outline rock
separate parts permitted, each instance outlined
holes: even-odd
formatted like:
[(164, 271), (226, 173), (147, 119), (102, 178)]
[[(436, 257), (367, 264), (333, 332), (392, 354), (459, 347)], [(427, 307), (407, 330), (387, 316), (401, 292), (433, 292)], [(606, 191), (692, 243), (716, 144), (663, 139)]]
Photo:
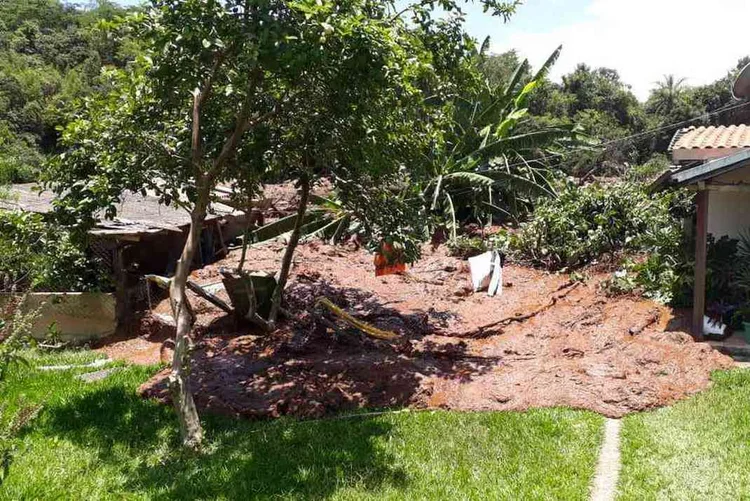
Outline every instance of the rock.
[(457, 297), (465, 297), (469, 295), (473, 292), (472, 288), (467, 285), (461, 285), (454, 290), (453, 295)]
[(119, 370), (119, 368), (110, 368), (92, 372), (86, 373), (75, 376), (76, 379), (83, 381), (87, 383), (90, 383), (102, 380), (108, 377), (113, 373)]

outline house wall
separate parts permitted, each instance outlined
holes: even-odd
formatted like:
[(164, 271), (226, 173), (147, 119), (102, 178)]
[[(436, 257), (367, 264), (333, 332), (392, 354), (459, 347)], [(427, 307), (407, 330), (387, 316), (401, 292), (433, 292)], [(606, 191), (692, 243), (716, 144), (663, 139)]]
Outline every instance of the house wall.
[(747, 232), (750, 228), (750, 193), (744, 192), (710, 192), (709, 197), (708, 224), (708, 233), (713, 234), (717, 239), (722, 236), (726, 235), (732, 238), (737, 238), (741, 232)]
[[(718, 239), (722, 236), (726, 235), (732, 238), (736, 238), (743, 232), (750, 230), (750, 192), (742, 191), (710, 191), (709, 196), (708, 221), (708, 232)], [(750, 184), (750, 166), (712, 179), (710, 183), (733, 184), (745, 183)]]

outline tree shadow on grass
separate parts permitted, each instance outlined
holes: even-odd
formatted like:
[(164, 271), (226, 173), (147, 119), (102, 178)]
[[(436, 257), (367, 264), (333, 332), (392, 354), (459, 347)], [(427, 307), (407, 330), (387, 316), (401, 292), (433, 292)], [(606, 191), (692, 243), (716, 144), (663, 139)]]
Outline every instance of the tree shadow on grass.
[(72, 398), (46, 410), (47, 433), (54, 434), (86, 448), (96, 448), (101, 462), (120, 470), (128, 479), (126, 491), (147, 493), (151, 497), (167, 499), (223, 498), (234, 499), (296, 497), (308, 499), (324, 498), (347, 486), (376, 493), (385, 486), (404, 487), (409, 483), (405, 471), (395, 466), (393, 458), (377, 446), (378, 439), (392, 433), (392, 425), (383, 419), (363, 418), (320, 421), (281, 420), (260, 422), (250, 422), (215, 416), (206, 419), (208, 442), (205, 453), (195, 456), (180, 451), (175, 417), (170, 409), (138, 398), (136, 394), (120, 386), (101, 388)]

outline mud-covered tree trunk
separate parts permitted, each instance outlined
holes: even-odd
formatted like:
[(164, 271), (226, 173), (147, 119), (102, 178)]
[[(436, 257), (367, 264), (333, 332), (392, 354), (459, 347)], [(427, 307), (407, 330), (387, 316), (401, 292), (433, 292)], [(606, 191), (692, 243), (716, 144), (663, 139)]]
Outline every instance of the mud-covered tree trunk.
[(172, 370), (169, 379), (173, 402), (179, 420), (181, 434), (184, 446), (191, 449), (196, 449), (202, 444), (203, 432), (189, 381), (190, 372), (191, 344), (190, 334), (193, 326), (193, 316), (186, 293), (186, 285), (194, 258), (199, 248), (200, 237), (206, 215), (209, 192), (205, 187), (199, 190), (197, 203), (191, 213), (191, 223), (188, 236), (181, 256), (177, 264), (176, 271), (170, 285), (170, 301), (176, 324), (176, 334)]
[(304, 222), (310, 190), (310, 182), (307, 176), (303, 175), (300, 180), (300, 198), (295, 225), (293, 229), (283, 257), (281, 268), (277, 285), (272, 296), (272, 302), (268, 320), (270, 329), (274, 329), (275, 325), (281, 305), (284, 290), (290, 270), (293, 256), (301, 236), (301, 230)]

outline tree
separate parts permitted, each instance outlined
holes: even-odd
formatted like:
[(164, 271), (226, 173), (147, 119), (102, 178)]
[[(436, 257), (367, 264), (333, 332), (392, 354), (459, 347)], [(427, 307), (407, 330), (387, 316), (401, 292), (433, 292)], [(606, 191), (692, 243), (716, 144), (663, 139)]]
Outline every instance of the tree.
[[(490, 86), (495, 87), (506, 85), (512, 78), (522, 62), (516, 50), (512, 50), (499, 54), (487, 54), (481, 60), (479, 66), (483, 75), (487, 80)], [(522, 71), (522, 75), (520, 81), (524, 84), (528, 83), (532, 76), (530, 67), (527, 63)]]
[[(433, 83), (442, 70), (460, 72), (466, 38), (460, 28), (460, 19), (432, 22), (428, 12), (438, 3), (443, 9), (456, 9), (455, 1), (423, 1), (397, 13), (391, 4), (370, 0), (326, 1), (234, 0), (153, 0), (153, 7), (133, 20), (148, 51), (126, 71), (108, 70), (110, 93), (90, 97), (85, 107), (65, 129), (62, 140), (67, 150), (57, 158), (47, 177), (60, 198), (60, 216), (70, 222), (89, 221), (102, 206), (111, 217), (123, 191), (152, 189), (167, 203), (185, 207), (191, 214), (190, 230), (170, 286), (170, 300), (177, 325), (174, 357), (170, 381), (184, 444), (195, 449), (201, 442), (202, 432), (189, 381), (191, 314), (185, 288), (214, 185), (220, 181), (232, 182), (241, 190), (252, 191), (269, 169), (280, 169), (285, 176), (297, 177), (305, 194), (313, 177), (329, 171), (335, 176), (394, 174), (394, 152), (403, 152), (413, 136), (421, 140), (419, 121), (414, 120), (424, 100), (421, 89)], [(486, 5), (501, 14), (509, 11), (503, 2), (487, 1)], [(413, 15), (412, 24), (401, 19), (408, 11)]]
[(61, 122), (61, 109), (71, 106), (75, 100), (95, 90), (102, 65), (122, 66), (132, 58), (134, 46), (128, 38), (116, 41), (103, 35), (100, 25), (125, 14), (127, 10), (103, 0), (87, 10), (80, 10), (56, 0), (4, 0), (0, 5), (0, 182), (5, 183), (32, 181), (37, 177), (46, 156), (56, 151), (58, 135), (56, 128)]
[(565, 162), (559, 165), (570, 173), (585, 175), (603, 167), (616, 166), (640, 160), (651, 145), (620, 140), (625, 137), (641, 132), (646, 128), (647, 118), (641, 105), (626, 84), (621, 79), (617, 71), (609, 68), (600, 68), (594, 69), (584, 64), (579, 64), (573, 72), (563, 76), (561, 85), (546, 81), (532, 98), (530, 109), (533, 114), (552, 124), (564, 124), (577, 123), (588, 134), (602, 142), (611, 144), (597, 152), (586, 150), (567, 156)]
[[(734, 82), (738, 75), (740, 70), (750, 63), (750, 56), (746, 56), (738, 60), (737, 64), (728, 71), (726, 75), (710, 84), (697, 87), (693, 90), (695, 102), (706, 109), (705, 111), (711, 113), (736, 103), (731, 93)], [(710, 117), (709, 122), (714, 125), (726, 125), (750, 123), (750, 109), (747, 107), (742, 107)]]
[(653, 129), (659, 127), (664, 128), (663, 132), (657, 133), (650, 138), (652, 152), (662, 152), (667, 150), (676, 129), (670, 126), (688, 121), (695, 125), (700, 125), (701, 121), (695, 120), (705, 111), (705, 107), (701, 105), (696, 98), (696, 94), (694, 89), (685, 85), (685, 78), (677, 78), (673, 75), (665, 75), (663, 80), (657, 83), (657, 87), (653, 90), (645, 104), (646, 112), (651, 116)]
[(684, 86), (685, 78), (676, 78), (674, 75), (670, 74), (664, 76), (663, 80), (657, 83), (657, 87), (652, 93), (649, 99), (647, 106), (652, 113), (664, 115), (671, 115), (674, 110), (685, 93), (685, 88)]

